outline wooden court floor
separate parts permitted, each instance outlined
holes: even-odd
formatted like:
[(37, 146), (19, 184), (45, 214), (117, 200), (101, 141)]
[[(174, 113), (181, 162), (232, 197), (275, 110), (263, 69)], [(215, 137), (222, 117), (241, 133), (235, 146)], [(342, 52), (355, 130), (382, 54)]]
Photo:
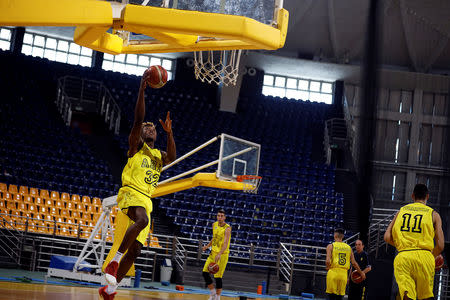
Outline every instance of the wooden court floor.
[[(53, 300), (95, 300), (100, 299), (98, 292), (98, 288), (51, 285), (41, 284), (35, 284), (8, 282), (0, 282), (0, 299), (3, 300), (29, 300), (34, 299), (38, 300), (42, 299)], [(208, 295), (160, 292), (154, 291), (128, 290), (120, 289), (114, 300), (119, 300), (130, 299), (134, 300), (143, 299), (151, 299), (155, 300), (166, 299), (201, 300), (208, 300)], [(224, 300), (237, 299), (239, 298), (221, 297)]]

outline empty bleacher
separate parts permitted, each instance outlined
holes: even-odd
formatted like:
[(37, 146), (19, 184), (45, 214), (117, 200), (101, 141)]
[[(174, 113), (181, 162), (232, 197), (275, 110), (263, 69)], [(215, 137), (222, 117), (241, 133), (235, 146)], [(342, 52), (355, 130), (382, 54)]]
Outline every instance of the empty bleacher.
[[(3, 182), (83, 195), (88, 195), (92, 197), (104, 197), (112, 195), (117, 191), (119, 186), (115, 184), (109, 168), (105, 162), (95, 157), (86, 140), (81, 134), (65, 126), (52, 103), (56, 92), (56, 86), (51, 84), (52, 80), (42, 74), (45, 66), (34, 63), (27, 57), (22, 57), (23, 61), (16, 57), (8, 55), (0, 55), (1, 64), (5, 67), (1, 76), (0, 85), (2, 92), (0, 110), (2, 117), (0, 123), (0, 164), (1, 168), (0, 177), (0, 182)], [(28, 70), (26, 72), (12, 72), (15, 68)], [(26, 61), (26, 68), (21, 67)], [(46, 89), (52, 89), (51, 93)]]
[[(258, 195), (253, 195), (230, 191), (199, 188), (162, 197), (158, 206), (179, 228), (179, 233), (185, 237), (207, 240), (211, 237), (211, 226), (218, 208), (226, 208), (228, 221), (233, 227), (232, 242), (247, 245), (251, 243), (275, 249), (280, 241), (322, 246), (332, 240), (332, 228), (343, 223), (343, 196), (334, 190), (334, 170), (322, 163), (323, 125), (331, 109), (328, 105), (259, 95), (240, 99), (236, 114), (220, 112), (214, 100), (202, 95), (201, 91), (183, 87), (172, 81), (161, 90), (147, 90), (147, 119), (156, 123), (159, 118), (163, 119), (167, 111), (171, 111), (178, 154), (183, 154), (222, 132), (262, 144), (260, 174), (264, 177)], [(2, 202), (10, 214), (40, 216), (41, 220), (29, 230), (50, 230), (50, 223), (59, 217), (66, 225), (59, 227), (57, 234), (73, 234), (79, 222), (94, 222), (99, 212), (95, 204), (85, 205), (82, 197), (73, 199), (74, 195), (87, 195), (90, 200), (116, 194), (119, 186), (113, 182), (110, 171), (105, 163), (95, 158), (84, 137), (65, 126), (51, 107), (56, 91), (55, 79), (68, 73), (102, 81), (110, 88), (122, 110), (121, 136), (115, 138), (124, 154), (127, 149), (127, 135), (132, 124), (133, 112), (139, 85), (139, 77), (52, 62), (42, 59), (0, 53), (0, 59), (7, 70), (26, 69), (27, 73), (7, 77), (9, 70), (2, 74), (2, 86), (5, 91), (0, 109), (7, 117), (0, 122), (0, 132), (4, 138), (0, 141), (1, 167), (0, 182), (35, 187), (50, 191), (47, 204), (40, 204), (44, 196), (34, 196), (12, 192), (5, 190)], [(161, 180), (218, 158), (218, 147), (211, 146), (163, 173)], [(165, 134), (159, 129), (158, 147), (165, 149)]]
[[(101, 213), (102, 208), (101, 199), (96, 197), (82, 196), (75, 194), (61, 193), (44, 189), (30, 188), (26, 186), (18, 186), (11, 184), (0, 183), (0, 210), (3, 222), (6, 228), (14, 228), (18, 230), (40, 233), (75, 237), (88, 238), (97, 220)], [(111, 217), (113, 221), (115, 217), (115, 212)]]

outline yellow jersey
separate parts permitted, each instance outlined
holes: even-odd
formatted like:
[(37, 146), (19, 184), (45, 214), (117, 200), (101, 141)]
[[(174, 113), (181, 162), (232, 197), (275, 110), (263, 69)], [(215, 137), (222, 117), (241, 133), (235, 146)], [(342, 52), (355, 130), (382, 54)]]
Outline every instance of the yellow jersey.
[(157, 186), (163, 165), (161, 151), (157, 149), (151, 149), (145, 142), (141, 149), (131, 157), (129, 157), (126, 165), (122, 173), (122, 186), (131, 188), (149, 197), (150, 197)]
[(395, 222), (392, 228), (392, 233), (394, 244), (398, 251), (422, 249), (432, 251), (434, 247), (434, 238), (435, 234), (432, 215), (433, 213), (433, 209), (424, 204), (417, 202), (403, 206), (400, 209)]
[(347, 244), (343, 242), (336, 242), (332, 243), (333, 246), (331, 258), (331, 268), (340, 268), (348, 270), (350, 267), (350, 263), (351, 251), (352, 253), (351, 247)]
[[(225, 230), (231, 226), (225, 222), (225, 225), (220, 227), (217, 220), (213, 225), (213, 232), (212, 251), (215, 252), (220, 252), (225, 236)], [(222, 253), (227, 254), (229, 253), (229, 249), (230, 243), (231, 238), (230, 237), (226, 250)]]

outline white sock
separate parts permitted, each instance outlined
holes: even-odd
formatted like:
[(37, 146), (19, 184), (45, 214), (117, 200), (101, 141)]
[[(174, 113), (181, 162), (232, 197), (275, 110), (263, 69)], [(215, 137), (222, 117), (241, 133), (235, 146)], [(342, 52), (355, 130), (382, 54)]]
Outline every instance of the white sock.
[(220, 296), (222, 296), (220, 294), (216, 294), (216, 300), (220, 300)]
[(107, 285), (106, 292), (106, 293), (110, 295), (112, 294), (116, 291), (117, 287), (117, 285)]
[(211, 289), (210, 291), (211, 295), (215, 295), (216, 294), (216, 290), (215, 289)]
[(122, 258), (123, 254), (124, 253), (119, 253), (121, 252), (117, 251), (112, 261), (115, 261), (119, 263), (121, 258)]

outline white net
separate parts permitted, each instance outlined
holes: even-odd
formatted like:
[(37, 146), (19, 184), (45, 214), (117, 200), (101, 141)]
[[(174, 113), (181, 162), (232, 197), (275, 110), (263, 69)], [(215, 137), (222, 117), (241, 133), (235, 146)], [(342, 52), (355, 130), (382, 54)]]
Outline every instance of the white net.
[(258, 191), (262, 178), (261, 176), (249, 175), (240, 175), (235, 179), (239, 182), (240, 182), (244, 183), (243, 188), (243, 192), (246, 193), (251, 193), (256, 194)]
[(230, 85), (236, 85), (237, 79), (239, 72), (239, 64), (242, 50), (221, 50), (219, 51), (204, 51), (194, 52), (194, 67), (195, 77), (203, 82), (220, 84), (221, 83), (227, 86)]

